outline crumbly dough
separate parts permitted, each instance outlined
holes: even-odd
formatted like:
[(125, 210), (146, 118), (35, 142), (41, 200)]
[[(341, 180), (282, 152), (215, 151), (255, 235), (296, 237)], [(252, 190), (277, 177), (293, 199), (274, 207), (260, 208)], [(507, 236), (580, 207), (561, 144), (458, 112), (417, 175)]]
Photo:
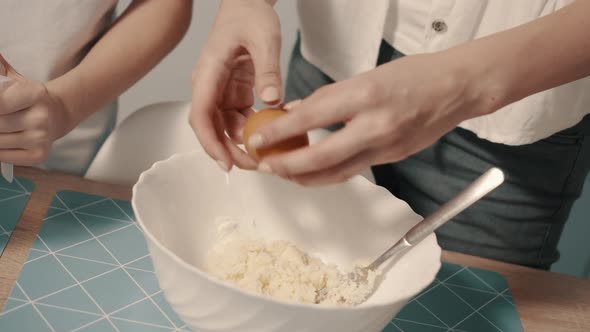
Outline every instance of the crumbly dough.
[(372, 272), (369, 276), (369, 282), (358, 284), (352, 281), (334, 265), (325, 264), (319, 259), (307, 254), (288, 241), (281, 240), (275, 241), (265, 241), (239, 229), (235, 223), (224, 223), (219, 228), (219, 238), (207, 255), (205, 267), (206, 271), (220, 279), (238, 286), (244, 289), (283, 300), (314, 304), (355, 305), (362, 303), (372, 292), (377, 274)]

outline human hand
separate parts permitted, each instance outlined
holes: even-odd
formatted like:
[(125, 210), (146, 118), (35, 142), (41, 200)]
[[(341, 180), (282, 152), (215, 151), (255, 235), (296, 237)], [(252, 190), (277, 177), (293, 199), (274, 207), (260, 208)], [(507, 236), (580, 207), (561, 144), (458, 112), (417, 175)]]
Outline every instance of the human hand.
[(281, 81), (279, 61), (281, 44), (280, 25), (278, 17), (272, 6), (275, 1), (255, 0), (246, 1), (236, 0), (223, 0), (217, 17), (207, 42), (200, 56), (193, 75), (193, 86), (192, 107), (189, 121), (205, 151), (220, 164), (224, 170), (229, 171), (233, 165), (246, 169), (254, 169), (258, 164), (235, 144), (241, 142), (241, 130), (248, 116), (253, 112), (251, 108), (254, 104), (253, 87), (259, 98), (268, 104), (274, 104), (281, 100)]
[(369, 166), (399, 161), (427, 147), (464, 120), (495, 110), (497, 98), (492, 98), (482, 86), (483, 79), (457, 61), (457, 57), (443, 53), (408, 56), (380, 66), (373, 70), (344, 81), (323, 87), (304, 100), (287, 105), (288, 114), (261, 128), (249, 140), (248, 144), (255, 148), (270, 146), (287, 138), (337, 123), (344, 123), (346, 127), (335, 132), (316, 144), (287, 153), (266, 158), (259, 165), (259, 170), (272, 173), (304, 185), (320, 185), (343, 182)]
[(0, 75), (9, 77), (12, 81), (0, 85), (0, 161), (21, 166), (31, 166), (41, 164), (47, 157), (53, 142), (64, 135), (68, 130), (67, 113), (60, 99), (50, 92), (46, 85), (39, 82), (28, 80), (18, 73), (6, 61), (0, 54)]

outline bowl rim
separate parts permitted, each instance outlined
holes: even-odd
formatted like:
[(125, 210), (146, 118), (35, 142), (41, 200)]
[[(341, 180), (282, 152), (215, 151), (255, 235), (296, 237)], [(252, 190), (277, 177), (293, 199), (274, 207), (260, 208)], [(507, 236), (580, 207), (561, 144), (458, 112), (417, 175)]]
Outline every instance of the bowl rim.
[[(247, 298), (284, 306), (288, 308), (294, 308), (311, 309), (323, 311), (341, 311), (348, 312), (388, 307), (393, 303), (374, 303), (366, 304), (362, 303), (355, 306), (342, 306), (330, 304), (311, 304), (279, 299), (241, 288), (228, 282), (216, 278), (205, 271), (186, 261), (164, 245), (155, 237), (144, 223), (142, 219), (141, 214), (137, 207), (136, 197), (137, 191), (151, 174), (161, 168), (165, 165), (177, 159), (185, 159), (205, 152), (198, 150), (189, 152), (177, 153), (166, 159), (156, 162), (147, 170), (142, 172), (138, 180), (132, 189), (132, 198), (131, 202), (137, 223), (141, 226), (144, 236), (171, 260), (183, 268), (216, 285), (221, 287), (228, 288)], [(435, 262), (436, 267), (432, 276), (427, 278), (428, 283), (421, 287), (417, 294), (401, 297), (396, 302), (403, 302), (407, 303), (412, 297), (418, 294), (431, 284), (435, 280), (436, 276), (442, 265), (442, 249), (436, 240), (436, 236), (434, 233), (425, 238), (435, 237), (435, 256), (439, 257)], [(348, 181), (358, 181), (359, 178), (375, 185), (361, 175), (356, 175)], [(157, 272), (155, 277), (159, 278)], [(150, 251), (150, 259), (152, 255)]]

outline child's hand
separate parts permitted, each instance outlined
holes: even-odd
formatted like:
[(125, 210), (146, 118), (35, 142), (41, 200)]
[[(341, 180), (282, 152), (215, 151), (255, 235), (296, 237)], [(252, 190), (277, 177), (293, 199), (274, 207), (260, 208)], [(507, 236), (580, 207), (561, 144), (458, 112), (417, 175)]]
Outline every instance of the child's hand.
[(12, 81), (0, 85), (0, 161), (23, 166), (30, 166), (37, 165), (46, 160), (53, 142), (67, 133), (68, 115), (60, 99), (50, 92), (43, 83), (34, 81), (28, 80), (17, 72), (0, 56), (0, 74), (9, 77)]

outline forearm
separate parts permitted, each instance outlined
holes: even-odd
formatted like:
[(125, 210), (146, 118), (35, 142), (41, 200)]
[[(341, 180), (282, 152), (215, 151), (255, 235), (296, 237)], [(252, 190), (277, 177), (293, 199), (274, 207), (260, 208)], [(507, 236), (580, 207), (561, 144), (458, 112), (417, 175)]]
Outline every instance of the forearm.
[(524, 25), (455, 47), (446, 52), (450, 60), (455, 62), (472, 79), (473, 93), (481, 96), (483, 100), (479, 115), (492, 112), (506, 105), (538, 92), (558, 86), (590, 75), (590, 31), (587, 27), (589, 22), (590, 1), (578, 1), (556, 12)]
[(113, 25), (94, 46), (78, 66), (59, 78), (48, 82), (47, 87), (51, 93), (60, 99), (68, 113), (70, 127), (74, 127), (80, 122), (120, 95), (148, 72), (167, 54), (177, 45), (184, 35), (190, 23), (192, 10), (192, 0), (135, 0)]

